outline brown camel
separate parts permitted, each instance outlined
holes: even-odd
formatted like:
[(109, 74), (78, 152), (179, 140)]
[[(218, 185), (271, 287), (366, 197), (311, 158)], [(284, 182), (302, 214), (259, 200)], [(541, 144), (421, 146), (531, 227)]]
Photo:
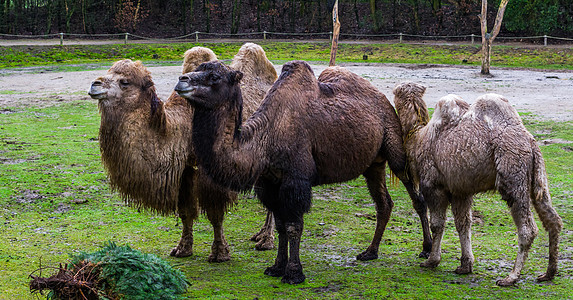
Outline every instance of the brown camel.
[(394, 102), (401, 122), (409, 164), (416, 187), (422, 192), (430, 210), (433, 245), (430, 257), (423, 263), (423, 267), (436, 267), (441, 261), (441, 245), (447, 208), (451, 204), (461, 245), (461, 264), (454, 272), (461, 274), (472, 273), (474, 258), (471, 247), (471, 207), (473, 194), (496, 189), (508, 205), (517, 228), (519, 249), (513, 270), (506, 278), (496, 281), (499, 286), (513, 285), (517, 281), (533, 241), (538, 231), (530, 207), (531, 202), (549, 235), (549, 261), (546, 273), (538, 277), (539, 281), (551, 280), (557, 272), (559, 234), (562, 228), (562, 220), (552, 206), (542, 154), (533, 137), (526, 129), (516, 111), (503, 96), (495, 94), (487, 94), (478, 98), (471, 107), (456, 95), (448, 95), (438, 102), (431, 120), (422, 97), (426, 87), (413, 83), (402, 83), (394, 89)]
[[(102, 161), (107, 171), (112, 188), (118, 191), (127, 202), (138, 207), (146, 208), (163, 214), (178, 213), (182, 221), (183, 229), (179, 244), (171, 251), (171, 255), (178, 257), (192, 256), (193, 236), (193, 222), (198, 216), (199, 209), (206, 213), (214, 229), (214, 239), (209, 261), (218, 262), (229, 260), (229, 248), (224, 238), (222, 224), (225, 210), (236, 201), (238, 195), (215, 184), (197, 168), (191, 142), (191, 125), (187, 120), (193, 115), (193, 108), (174, 92), (165, 103), (157, 99), (154, 86), (149, 72), (141, 63), (125, 60), (115, 63), (105, 76), (99, 78), (94, 81), (89, 93), (94, 98), (99, 100), (99, 106), (102, 117), (99, 137)], [(265, 81), (267, 91), (273, 83), (267, 81), (277, 77), (275, 69), (268, 69), (268, 65), (272, 66), (261, 47), (254, 44), (245, 44), (239, 51), (232, 62), (240, 69), (252, 68), (253, 72), (247, 75), (261, 77), (255, 71), (266, 74)], [(215, 55), (209, 48), (195, 47), (185, 53), (183, 72), (189, 72), (196, 68), (200, 63), (216, 59)], [(272, 249), (274, 245), (274, 237), (272, 215), (269, 216), (265, 225), (257, 237), (259, 241), (256, 248), (260, 250)], [(248, 100), (254, 102), (251, 106), (255, 106), (262, 101), (261, 91), (256, 90), (265, 88), (264, 83), (250, 89), (253, 91)]]
[(309, 211), (311, 204), (311, 186), (347, 181), (364, 175), (370, 193), (376, 205), (377, 221), (374, 237), (369, 247), (356, 258), (363, 260), (377, 259), (379, 245), (393, 206), (385, 181), (386, 162), (408, 190), (422, 222), (424, 233), (424, 252), (432, 248), (425, 203), (405, 174), (406, 158), (402, 143), (400, 124), (394, 109), (384, 95), (377, 90), (366, 80), (342, 68), (336, 67), (327, 68), (317, 80), (309, 65), (301, 61), (293, 61), (283, 66), (281, 75), (267, 94), (260, 107), (245, 123), (241, 123), (242, 103), (240, 84), (242, 73), (231, 69), (218, 62), (203, 63), (193, 72), (181, 76), (175, 90), (195, 107), (193, 118), (193, 145), (196, 150), (198, 163), (215, 181), (236, 191), (248, 190), (254, 185), (257, 196), (274, 215), (279, 238), (278, 254), (274, 265), (266, 269), (265, 274), (282, 278), (282, 282), (296, 284), (305, 280), (299, 257), (299, 246), (303, 228), (303, 214)]

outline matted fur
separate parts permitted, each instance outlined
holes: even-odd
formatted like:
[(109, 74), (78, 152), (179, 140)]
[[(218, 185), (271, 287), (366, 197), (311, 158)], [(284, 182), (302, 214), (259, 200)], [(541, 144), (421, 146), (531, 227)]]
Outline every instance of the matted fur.
[[(165, 104), (157, 99), (150, 73), (139, 61), (123, 60), (115, 63), (108, 72), (109, 75), (120, 76), (129, 82), (133, 92), (119, 102), (102, 101), (98, 103), (102, 118), (99, 137), (102, 161), (109, 177), (112, 188), (118, 191), (124, 200), (131, 205), (156, 211), (162, 214), (177, 212), (177, 202), (183, 171), (191, 160), (192, 148), (187, 141), (191, 136), (191, 124), (180, 121), (192, 117), (192, 110), (185, 102), (171, 99)], [(159, 115), (163, 116), (158, 128), (152, 128), (153, 117)], [(156, 108), (152, 107), (155, 100)]]
[(238, 191), (251, 189), (254, 183), (257, 195), (264, 205), (274, 214), (279, 234), (279, 247), (275, 264), (264, 271), (267, 275), (283, 277), (282, 282), (299, 283), (305, 279), (299, 257), (299, 246), (303, 225), (303, 214), (310, 210), (312, 186), (351, 180), (363, 174), (377, 209), (376, 229), (370, 246), (357, 257), (362, 260), (377, 259), (379, 244), (394, 205), (385, 185), (385, 172), (386, 162), (407, 188), (423, 223), (425, 252), (431, 247), (425, 204), (414, 189), (405, 171), (406, 155), (402, 144), (400, 122), (388, 99), (366, 80), (340, 67), (327, 68), (317, 79), (309, 65), (301, 60), (284, 64), (280, 76), (268, 92), (261, 106), (243, 123), (238, 122), (242, 107), (240, 81), (242, 73), (217, 62), (203, 64), (194, 71), (181, 77), (176, 90), (193, 104), (195, 111), (193, 122), (193, 143), (196, 150), (198, 164), (218, 183)]
[(241, 81), (241, 90), (243, 97), (243, 118), (245, 119), (251, 115), (259, 106), (266, 93), (277, 79), (277, 73), (273, 65), (267, 58), (264, 50), (259, 45), (252, 43), (245, 43), (234, 57), (230, 67), (243, 73), (243, 77)]
[[(228, 259), (228, 247), (222, 234), (222, 222), (224, 213), (237, 199), (236, 194), (215, 184), (197, 168), (191, 143), (192, 125), (189, 121), (193, 114), (193, 108), (183, 99), (174, 92), (164, 103), (157, 98), (150, 73), (141, 63), (128, 60), (124, 60), (115, 63), (105, 76), (98, 78), (92, 87), (96, 91), (102, 87), (107, 90), (106, 99), (100, 99), (99, 106), (102, 117), (100, 131), (100, 145), (103, 165), (106, 169), (112, 188), (117, 191), (127, 203), (139, 208), (149, 209), (163, 214), (178, 213), (183, 222), (183, 231), (179, 246), (173, 249), (172, 255), (179, 256), (191, 255), (193, 239), (192, 234), (193, 221), (198, 215), (199, 210), (206, 213), (214, 228), (215, 234), (210, 261), (223, 261)], [(195, 47), (186, 51), (184, 57), (183, 72), (191, 71), (203, 62), (216, 60), (216, 56), (209, 48)], [(256, 249), (265, 250), (273, 247), (273, 239), (272, 222), (268, 222), (257, 236), (260, 240)], [(263, 95), (273, 82), (268, 82), (266, 86), (259, 84), (251, 90), (265, 89), (249, 99), (254, 107), (262, 101)], [(240, 59), (243, 64), (254, 65), (247, 59)], [(259, 65), (261, 61), (251, 54), (250, 57)], [(274, 70), (268, 77), (277, 76)]]
[[(184, 60), (182, 74), (186, 73), (191, 72), (197, 68), (201, 63), (206, 62), (213, 61), (217, 60), (217, 56), (211, 49), (203, 47), (197, 46), (187, 50), (184, 54)], [(253, 62), (251, 62), (244, 62), (249, 64)]]
[(429, 259), (421, 265), (435, 268), (441, 261), (441, 239), (443, 234), (447, 207), (451, 204), (462, 248), (461, 265), (456, 269), (457, 273), (472, 273), (474, 258), (471, 247), (471, 207), (473, 194), (496, 189), (508, 205), (518, 230), (519, 251), (512, 272), (504, 279), (497, 281), (502, 286), (514, 284), (518, 278), (532, 243), (538, 231), (530, 209), (532, 203), (549, 235), (549, 261), (546, 273), (539, 277), (540, 281), (553, 279), (557, 271), (559, 235), (562, 228), (562, 220), (552, 206), (541, 152), (533, 137), (526, 129), (516, 111), (502, 95), (487, 94), (478, 98), (474, 104), (470, 106), (456, 95), (449, 95), (438, 101), (433, 117), (425, 126), (425, 119), (418, 116), (428, 114), (419, 110), (426, 107), (422, 98), (425, 87), (410, 82), (400, 84), (394, 88), (394, 101), (404, 132), (410, 133), (404, 137), (406, 150), (415, 183), (426, 199), (430, 212), (434, 244)]

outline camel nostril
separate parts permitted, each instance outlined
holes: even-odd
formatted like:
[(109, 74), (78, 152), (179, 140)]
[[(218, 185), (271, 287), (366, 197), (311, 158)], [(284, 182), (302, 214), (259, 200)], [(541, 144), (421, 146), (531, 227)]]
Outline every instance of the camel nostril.
[(98, 80), (96, 80), (92, 82), (92, 86), (102, 86), (103, 84), (103, 82)]
[(179, 77), (179, 81), (189, 82), (190, 81), (190, 77), (186, 75), (183, 75)]

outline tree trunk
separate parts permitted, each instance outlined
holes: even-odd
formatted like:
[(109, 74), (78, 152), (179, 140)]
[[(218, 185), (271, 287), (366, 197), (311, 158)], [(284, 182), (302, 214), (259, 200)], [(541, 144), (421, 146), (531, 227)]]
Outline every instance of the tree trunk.
[(204, 9), (206, 17), (206, 32), (210, 32), (210, 1), (208, 0), (204, 0)]
[(358, 29), (361, 29), (361, 22), (359, 16), (359, 12), (357, 4), (357, 0), (354, 0), (353, 4), (353, 8)]
[(6, 12), (6, 2), (10, 0), (0, 0), (0, 33), (3, 33), (7, 32), (6, 23), (7, 25), (7, 18), (8, 14)]
[(233, 0), (232, 4), (231, 21), (231, 34), (234, 34), (238, 33), (238, 29), (240, 24), (240, 22), (241, 0)]
[(378, 21), (376, 6), (376, 0), (370, 0), (370, 11), (374, 28), (375, 31), (378, 31), (379, 28)]
[(338, 0), (336, 0), (332, 11), (333, 25), (333, 36), (331, 48), (330, 59), (329, 66), (334, 66), (335, 64), (336, 55), (338, 43), (339, 34), (340, 30), (340, 24), (338, 16)]
[(491, 55), (491, 51), (493, 42), (495, 38), (498, 34), (500, 30), (504, 12), (509, 0), (501, 0), (496, 17), (493, 30), (490, 34), (487, 31), (487, 0), (482, 0), (482, 5), (480, 17), (481, 28), (482, 42), (482, 58), (481, 75), (490, 75)]

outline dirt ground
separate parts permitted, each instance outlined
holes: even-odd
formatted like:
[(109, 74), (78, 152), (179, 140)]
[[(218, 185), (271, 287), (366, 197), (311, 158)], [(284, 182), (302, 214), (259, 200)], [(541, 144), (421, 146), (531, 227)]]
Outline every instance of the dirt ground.
[[(425, 99), (429, 107), (433, 107), (436, 101), (448, 94), (457, 94), (471, 104), (478, 96), (488, 93), (497, 93), (505, 96), (520, 112), (531, 112), (540, 118), (558, 121), (573, 121), (573, 71), (557, 71), (523, 70), (492, 68), (493, 77), (484, 77), (479, 74), (479, 67), (469, 66), (423, 65), (399, 64), (340, 64), (343, 66), (369, 80), (392, 101), (392, 88), (398, 83), (405, 81), (419, 82), (427, 87)], [(36, 73), (25, 69), (20, 71), (0, 72), (0, 112), (9, 108), (32, 105), (37, 106), (51, 105), (55, 102), (75, 100), (79, 99), (92, 101), (87, 94), (91, 81), (101, 75), (105, 74), (105, 70), (69, 72), (50, 72)], [(181, 67), (175, 66), (149, 67), (161, 99), (167, 99), (173, 88), (181, 71)], [(317, 77), (327, 65), (312, 65)], [(276, 65), (276, 70), (280, 72), (281, 65)]]

